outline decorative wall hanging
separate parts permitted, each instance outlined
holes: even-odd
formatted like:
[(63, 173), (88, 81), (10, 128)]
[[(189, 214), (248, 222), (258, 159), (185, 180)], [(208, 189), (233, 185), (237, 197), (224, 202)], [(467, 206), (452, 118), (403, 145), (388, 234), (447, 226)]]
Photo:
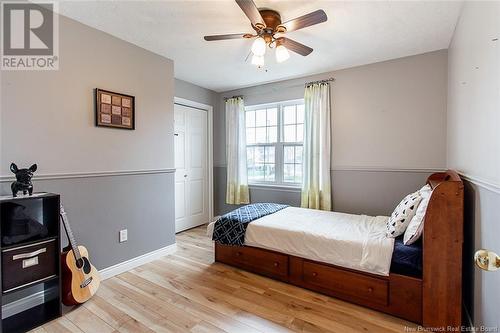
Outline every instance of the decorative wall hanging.
[(117, 93), (96, 88), (95, 91), (95, 98), (96, 122), (96, 126), (100, 126), (135, 130), (135, 97), (133, 96)]

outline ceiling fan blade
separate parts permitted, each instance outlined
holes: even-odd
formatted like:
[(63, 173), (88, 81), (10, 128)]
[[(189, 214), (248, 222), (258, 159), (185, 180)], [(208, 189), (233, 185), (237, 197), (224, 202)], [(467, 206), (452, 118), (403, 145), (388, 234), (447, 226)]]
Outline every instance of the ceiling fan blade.
[(252, 0), (235, 0), (236, 2), (254, 26), (262, 27), (266, 27), (266, 25), (258, 9), (255, 4)]
[(318, 10), (299, 17), (285, 22), (278, 26), (277, 30), (279, 31), (281, 27), (285, 28), (287, 32), (298, 30), (307, 27), (327, 21), (327, 17), (326, 13), (322, 10)]
[(284, 46), (289, 50), (299, 54), (303, 56), (306, 56), (310, 54), (313, 50), (313, 49), (307, 46), (293, 40), (285, 37), (282, 37), (277, 39), (278, 43)]
[(214, 35), (204, 36), (204, 39), (207, 41), (211, 41), (226, 40), (231, 39), (250, 38), (254, 36), (252, 34), (244, 33), (240, 33), (238, 34), (230, 34), (218, 35)]

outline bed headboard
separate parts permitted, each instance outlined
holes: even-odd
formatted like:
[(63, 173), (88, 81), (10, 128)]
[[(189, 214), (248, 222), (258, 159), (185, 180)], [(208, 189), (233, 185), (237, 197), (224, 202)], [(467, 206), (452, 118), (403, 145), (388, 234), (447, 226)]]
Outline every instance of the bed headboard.
[(444, 182), (457, 182), (462, 183), (462, 181), (460, 177), (456, 171), (452, 170), (446, 170), (448, 171), (444, 172), (435, 173), (428, 177), (427, 182), (433, 189), (437, 187), (439, 185)]
[(425, 327), (457, 326), (461, 326), (462, 292), (462, 256), (463, 234), (464, 194), (464, 185), (456, 171), (449, 170), (445, 172), (435, 173), (428, 178), (427, 182), (433, 189), (425, 217), (423, 237), (423, 323)]

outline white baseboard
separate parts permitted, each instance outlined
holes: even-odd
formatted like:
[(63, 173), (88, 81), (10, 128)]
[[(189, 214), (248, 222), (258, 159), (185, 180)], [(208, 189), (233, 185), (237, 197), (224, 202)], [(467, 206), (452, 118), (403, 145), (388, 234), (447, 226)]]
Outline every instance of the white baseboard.
[(159, 258), (165, 256), (172, 254), (176, 252), (177, 248), (176, 243), (145, 254), (128, 260), (112, 266), (102, 269), (99, 272), (102, 280), (110, 278), (114, 276), (130, 270)]
[[(175, 253), (177, 248), (176, 243), (165, 247), (145, 254), (106, 268), (99, 271), (102, 280), (110, 278), (114, 276), (130, 270), (139, 266), (155, 260), (167, 255)], [(40, 291), (23, 298), (13, 301), (2, 306), (2, 312), (3, 318), (6, 318), (43, 303), (45, 299), (44, 291)]]

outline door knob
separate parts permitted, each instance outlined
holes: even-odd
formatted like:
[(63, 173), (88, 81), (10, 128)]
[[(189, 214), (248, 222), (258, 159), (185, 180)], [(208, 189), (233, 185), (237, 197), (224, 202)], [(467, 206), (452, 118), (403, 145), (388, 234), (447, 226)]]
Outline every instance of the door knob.
[(185, 179), (188, 175), (186, 174), (184, 175)]
[(500, 256), (499, 256), (495, 253), (491, 251), (483, 249), (476, 251), (474, 258), (476, 266), (480, 268), (481, 269), (488, 271), (495, 271), (500, 269)]

